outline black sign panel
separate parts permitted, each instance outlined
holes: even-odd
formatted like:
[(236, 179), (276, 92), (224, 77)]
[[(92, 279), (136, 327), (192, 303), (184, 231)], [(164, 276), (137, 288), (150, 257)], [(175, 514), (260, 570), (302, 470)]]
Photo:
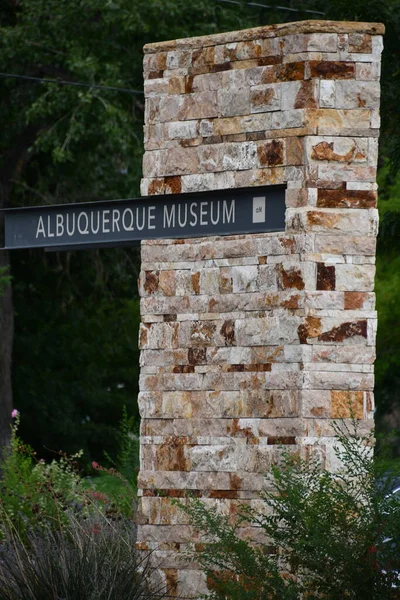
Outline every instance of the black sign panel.
[(62, 249), (82, 247), (116, 246), (146, 239), (169, 238), (181, 238), (263, 232), (283, 231), (285, 227), (285, 186), (268, 186), (254, 188), (214, 191), (202, 193), (153, 196), (138, 199), (95, 202), (30, 208), (12, 209), (5, 210), (5, 248), (10, 249), (40, 247)]

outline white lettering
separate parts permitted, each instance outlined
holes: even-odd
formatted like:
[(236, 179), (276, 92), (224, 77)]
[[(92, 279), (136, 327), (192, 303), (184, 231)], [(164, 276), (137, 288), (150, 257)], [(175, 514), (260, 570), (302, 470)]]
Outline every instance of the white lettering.
[[(67, 233), (70, 237), (71, 236), (75, 233), (75, 213), (72, 213), (72, 215), (69, 215), (67, 212), (66, 219), (66, 225)], [(70, 217), (72, 217), (72, 229), (70, 232), (69, 223)]]
[[(134, 219), (132, 210), (128, 208), (126, 208), (123, 213), (122, 218), (122, 225), (125, 231), (132, 231), (134, 230), (133, 223)], [(125, 221), (125, 217), (127, 213), (130, 215), (130, 223), (128, 226)]]
[(197, 203), (192, 203), (190, 206), (190, 213), (193, 217), (194, 218), (190, 220), (189, 224), (193, 227), (198, 224), (197, 223), (198, 218), (196, 212), (194, 212), (197, 207)]
[(203, 225), (208, 225), (208, 220), (205, 220), (202, 218), (207, 216), (207, 212), (206, 209), (208, 205), (208, 203), (206, 202), (201, 202), (200, 205), (200, 223), (203, 227)]
[(213, 218), (214, 208), (214, 203), (215, 202), (211, 201), (211, 207), (210, 214), (211, 222), (213, 225), (217, 225), (219, 223), (220, 217), (220, 201), (217, 201), (217, 214), (216, 219)]
[[(180, 227), (185, 227), (187, 223), (188, 213), (188, 207), (186, 202), (183, 206), (181, 203), (178, 206), (178, 222)], [(183, 207), (184, 209), (184, 221), (181, 217), (181, 213), (183, 212)]]
[(112, 231), (120, 231), (119, 222), (120, 217), (120, 213), (119, 209), (113, 209), (112, 214)]
[(139, 231), (142, 231), (145, 225), (145, 207), (142, 207), (142, 221), (140, 225), (139, 224), (139, 212), (140, 210), (138, 206), (136, 209), (136, 226)]
[(231, 202), (230, 208), (228, 213), (228, 205), (226, 200), (223, 200), (223, 223), (230, 223), (232, 218), (232, 223), (235, 223), (235, 202), (234, 198)]
[(164, 228), (169, 227), (175, 227), (175, 212), (176, 206), (172, 204), (170, 212), (168, 215), (168, 206), (164, 205), (164, 215), (163, 226)]
[(48, 229), (47, 234), (49, 238), (55, 236), (55, 234), (51, 232), (50, 223), (51, 225), (51, 219), (49, 214), (47, 218), (47, 223)]
[(156, 207), (154, 206), (150, 206), (148, 209), (148, 229), (156, 229), (156, 228), (155, 224), (151, 224), (152, 221), (155, 220), (155, 214), (153, 214), (156, 209)]
[[(89, 234), (89, 220), (88, 216), (85, 212), (81, 212), (78, 216), (77, 221), (77, 225), (79, 233), (83, 235)], [(81, 218), (84, 217), (85, 223), (84, 227), (82, 229), (81, 224)]]
[(62, 214), (57, 214), (56, 217), (56, 236), (58, 237), (63, 235), (64, 233), (64, 218)]
[(38, 238), (39, 234), (42, 234), (44, 238), (45, 236), (46, 238), (46, 234), (45, 230), (42, 216), (39, 217), (39, 218), (36, 235), (36, 238)]
[(106, 227), (109, 225), (110, 221), (109, 214), (110, 216), (110, 210), (104, 210), (102, 214), (102, 232), (105, 233), (109, 233), (110, 231), (109, 227)]
[(99, 231), (100, 227), (100, 212), (98, 211), (96, 211), (97, 217), (97, 221), (96, 228), (95, 230), (94, 221), (94, 211), (91, 211), (90, 220), (90, 226), (92, 233), (96, 235)]

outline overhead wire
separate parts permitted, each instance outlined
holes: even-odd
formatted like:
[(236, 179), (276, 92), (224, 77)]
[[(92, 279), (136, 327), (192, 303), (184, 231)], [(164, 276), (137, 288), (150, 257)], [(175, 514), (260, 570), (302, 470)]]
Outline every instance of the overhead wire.
[(255, 2), (241, 2), (237, 0), (214, 0), (217, 2), (228, 3), (243, 6), (258, 7), (262, 8), (279, 10), (286, 11), (301, 13), (314, 14), (324, 16), (325, 14), (324, 12), (308, 9), (299, 9), (291, 7), (281, 6), (276, 6), (263, 4)]
[(0, 72), (0, 77), (27, 80), (43, 83), (57, 84), (60, 85), (81, 87), (93, 89), (109, 90), (123, 92), (123, 93), (138, 94), (142, 95), (145, 93), (143, 91), (127, 88), (108, 86), (87, 83), (63, 80), (59, 79), (52, 79), (23, 75), (8, 73)]
[[(117, 91), (124, 93), (143, 95), (144, 91), (129, 88), (109, 86), (57, 79), (51, 79), (11, 73), (0, 72), (0, 77), (32, 81), (40, 83), (46, 83), (67, 86), (72, 86), (93, 89)], [(215, 0), (216, 2), (233, 4), (235, 5), (252, 7), (278, 10), (319, 15), (324, 16), (325, 12), (307, 9), (300, 9), (284, 6), (275, 6), (253, 2), (242, 2), (238, 0)]]

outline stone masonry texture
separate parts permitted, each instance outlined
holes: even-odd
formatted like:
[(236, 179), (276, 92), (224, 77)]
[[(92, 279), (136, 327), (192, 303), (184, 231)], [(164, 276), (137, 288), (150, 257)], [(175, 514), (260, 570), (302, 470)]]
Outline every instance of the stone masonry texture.
[[(383, 28), (381, 24), (317, 21), (299, 22), (145, 46), (144, 68), (146, 105), (142, 195), (150, 195), (286, 184), (286, 228), (284, 232), (221, 237), (143, 242), (140, 281), (141, 307), (141, 369), (139, 402), (142, 420), (138, 547), (154, 550), (160, 581), (169, 585), (172, 595), (195, 596), (207, 591), (207, 580), (196, 564), (187, 565), (180, 560), (180, 552), (201, 542), (201, 537), (170, 498), (184, 498), (186, 490), (233, 517), (240, 503), (258, 504), (258, 493), (266, 484), (265, 474), (280, 458), (283, 449), (318, 456), (326, 467), (335, 470), (335, 419), (358, 419), (360, 433), (372, 429), (376, 320), (374, 286), (377, 202), (376, 168), (378, 148), (380, 87), (379, 83)], [(258, 540), (259, 529), (242, 532)]]

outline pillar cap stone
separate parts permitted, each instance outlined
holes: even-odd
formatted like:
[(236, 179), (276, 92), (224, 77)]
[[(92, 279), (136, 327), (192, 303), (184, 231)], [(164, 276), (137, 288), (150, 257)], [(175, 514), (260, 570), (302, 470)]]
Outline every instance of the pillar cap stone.
[(265, 26), (238, 31), (166, 41), (148, 44), (144, 46), (144, 53), (149, 54), (187, 48), (201, 48), (223, 44), (239, 42), (245, 42), (257, 39), (286, 36), (295, 34), (332, 33), (348, 34), (357, 33), (375, 35), (383, 35), (385, 32), (385, 26), (381, 23), (356, 22), (321, 20), (306, 20), (282, 24)]

